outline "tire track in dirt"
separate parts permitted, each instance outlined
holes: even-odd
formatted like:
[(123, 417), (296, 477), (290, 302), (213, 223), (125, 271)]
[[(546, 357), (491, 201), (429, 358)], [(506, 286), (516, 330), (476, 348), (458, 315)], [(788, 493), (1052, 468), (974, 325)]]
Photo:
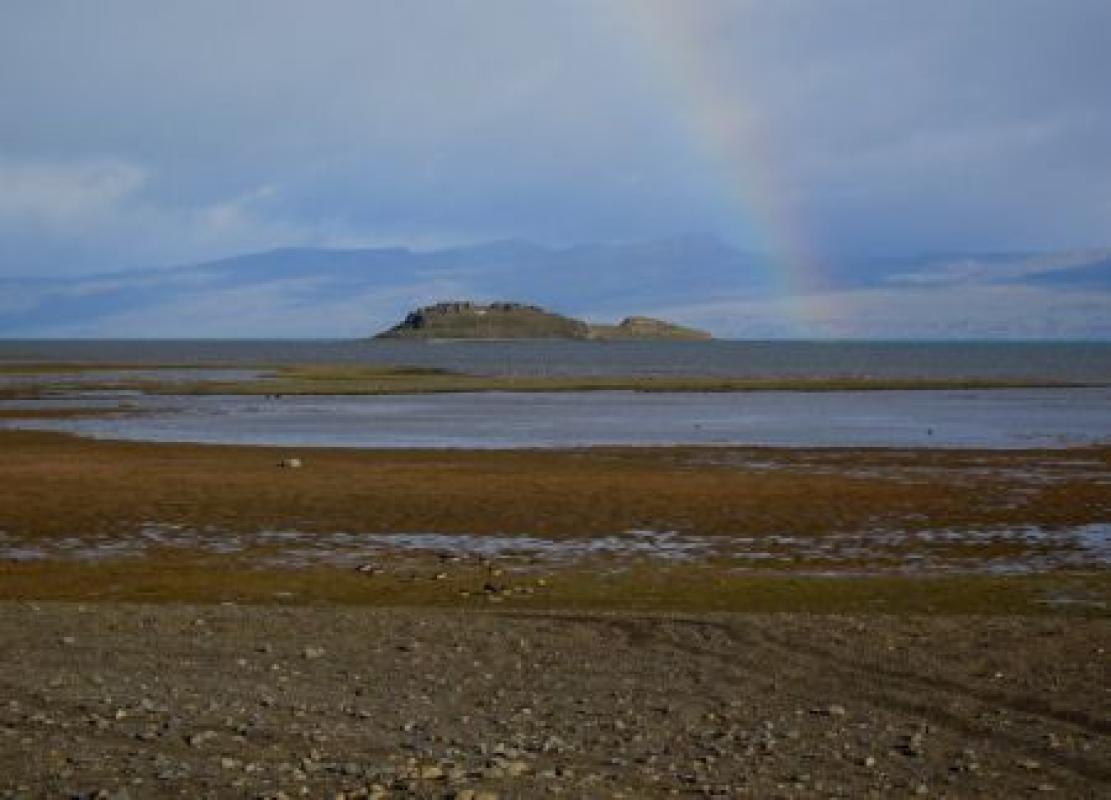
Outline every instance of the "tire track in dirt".
[[(602, 625), (626, 637), (629, 643), (645, 647), (664, 645), (683, 655), (701, 657), (755, 675), (783, 679), (804, 689), (798, 695), (840, 696), (851, 690), (854, 700), (882, 710), (917, 717), (964, 737), (989, 740), (1015, 751), (1055, 765), (1085, 779), (1111, 784), (1111, 766), (1104, 762), (1059, 752), (1033, 744), (1019, 736), (974, 721), (981, 711), (1001, 706), (1017, 713), (1030, 714), (1052, 724), (1066, 724), (1103, 738), (1103, 723), (1082, 713), (1048, 707), (1049, 713), (1037, 713), (1029, 708), (1047, 707), (1046, 703), (1026, 703), (1006, 694), (979, 691), (960, 683), (852, 662), (816, 646), (784, 640), (761, 629), (755, 622), (698, 620), (675, 617), (652, 618), (643, 616), (619, 618), (585, 614), (536, 616), (571, 623)], [(946, 711), (938, 699), (922, 700), (923, 691), (939, 694), (946, 698), (973, 702), (982, 706), (962, 716)], [(886, 680), (878, 684), (877, 676)]]
[(823, 663), (832, 663), (843, 669), (874, 675), (919, 686), (928, 690), (958, 694), (985, 704), (1007, 708), (1016, 713), (1032, 715), (1081, 728), (1089, 733), (1102, 736), (1111, 735), (1111, 719), (1095, 717), (1080, 710), (1059, 708), (1034, 696), (1020, 696), (979, 688), (954, 680), (885, 667), (872, 663), (858, 662), (816, 645), (790, 641), (763, 631), (763, 637), (768, 646), (805, 654)]
[[(763, 650), (776, 652), (780, 664), (796, 659), (793, 671), (812, 685), (816, 680), (833, 691), (843, 691), (847, 688), (868, 687), (866, 691), (856, 692), (855, 699), (882, 709), (913, 715), (966, 737), (986, 738), (1058, 766), (1090, 780), (1111, 783), (1111, 767), (1106, 762), (1058, 752), (1043, 746), (1034, 745), (1021, 737), (973, 721), (983, 709), (969, 710), (967, 718), (944, 710), (938, 700), (921, 700), (923, 692), (940, 694), (945, 697), (974, 702), (991, 709), (1001, 707), (1017, 713), (1031, 715), (1053, 724), (1068, 724), (1096, 736), (1103, 736), (1109, 727), (1102, 721), (1092, 719), (1082, 712), (1056, 709), (1033, 698), (1016, 698), (1003, 693), (985, 692), (957, 682), (856, 662), (814, 645), (787, 640), (752, 625), (750, 630)], [(730, 626), (718, 624), (734, 643), (752, 645), (740, 640)], [(718, 657), (731, 658), (729, 654), (717, 652)], [(707, 655), (715, 654), (713, 650), (703, 649)], [(885, 680), (877, 684), (877, 676)]]

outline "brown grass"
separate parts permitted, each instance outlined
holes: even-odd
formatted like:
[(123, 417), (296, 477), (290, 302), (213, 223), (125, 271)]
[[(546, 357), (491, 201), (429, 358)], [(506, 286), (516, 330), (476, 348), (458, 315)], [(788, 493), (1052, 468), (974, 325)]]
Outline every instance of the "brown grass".
[[(885, 528), (982, 528), (1012, 524), (1067, 525), (1106, 521), (1111, 515), (1111, 489), (1091, 474), (1111, 471), (1111, 449), (1011, 452), (764, 450), (752, 448), (604, 448), (574, 451), (378, 451), (214, 446), (93, 441), (60, 434), (0, 431), (0, 530), (28, 541), (78, 535), (122, 536), (150, 521), (232, 533), (268, 530), (533, 534), (556, 538), (609, 535), (636, 528), (679, 531), (703, 536), (781, 533), (819, 537), (831, 532)], [(941, 612), (1021, 609), (1025, 613), (1047, 610), (1039, 603), (1054, 586), (1081, 584), (1106, 602), (1111, 596), (1107, 573), (1016, 578), (977, 576), (935, 578), (851, 577), (853, 570), (869, 571), (867, 559), (838, 566), (850, 575), (830, 579), (800, 578), (789, 564), (741, 575), (725, 562), (680, 565), (603, 559), (575, 566), (541, 566), (505, 579), (510, 586), (533, 586), (532, 594), (510, 594), (498, 602), (514, 607)], [(446, 580), (431, 579), (441, 569), (431, 557), (373, 577), (345, 569), (254, 569), (248, 553), (232, 557), (171, 549), (99, 564), (57, 561), (0, 565), (0, 598), (365, 603), (381, 605), (489, 605), (481, 589), (486, 573), (475, 561), (450, 565)], [(1031, 471), (1054, 480), (1017, 484), (1000, 471)], [(293, 452), (305, 462), (302, 470), (279, 469), (278, 462)], [(980, 547), (980, 555), (1007, 554), (1009, 544)], [(555, 577), (545, 588), (534, 584), (545, 569)]]
[[(0, 397), (32, 398), (46, 391), (54, 393), (76, 390), (135, 390), (158, 394), (335, 395), (382, 395), (505, 391), (512, 392), (627, 391), (650, 392), (728, 392), (795, 391), (801, 392), (1029, 388), (1055, 388), (1094, 385), (1050, 380), (952, 379), (904, 379), (840, 376), (814, 378), (689, 376), (519, 376), (470, 374), (435, 368), (398, 365), (291, 365), (266, 367), (257, 365), (202, 365), (204, 369), (227, 368), (257, 370), (264, 374), (259, 379), (245, 380), (160, 381), (155, 379), (114, 376), (110, 379), (73, 382), (54, 380), (13, 387), (0, 387)], [(21, 364), (0, 364), (0, 373), (46, 377), (81, 372), (174, 369), (187, 369), (186, 365), (163, 365), (29, 362)]]
[[(700, 612), (704, 611), (919, 614), (1067, 614), (1107, 617), (1111, 591), (1111, 573), (1000, 577), (977, 575), (932, 577), (861, 576), (827, 577), (779, 575), (736, 575), (710, 565), (661, 568), (644, 566), (615, 572), (564, 568), (539, 579), (534, 575), (505, 576), (498, 580), (510, 589), (492, 599), (482, 591), (486, 573), (478, 569), (453, 570), (447, 579), (436, 580), (431, 571), (369, 576), (353, 571), (319, 568), (298, 570), (252, 569), (166, 556), (142, 561), (81, 564), (66, 561), (0, 565), (0, 600), (55, 600), (79, 602), (157, 602), (360, 605), (395, 607), (439, 607), (494, 610), (593, 609)], [(1052, 597), (1075, 596), (1094, 602), (1055, 604)]]
[[(276, 468), (290, 449), (94, 441), (58, 434), (0, 431), (0, 529), (23, 536), (123, 532), (150, 521), (241, 531), (281, 528), (309, 531), (499, 533), (571, 537), (605, 535), (638, 528), (708, 535), (757, 535), (776, 532), (811, 535), (892, 525), (914, 528), (977, 527), (1019, 524), (1064, 525), (1103, 521), (1111, 514), (1111, 490), (1082, 471), (1072, 478), (1067, 471), (1049, 485), (1031, 483), (1016, 493), (1013, 480), (983, 469), (984, 462), (1030, 468), (1038, 462), (1060, 460), (1060, 454), (951, 452), (785, 451), (732, 448), (604, 448), (576, 451), (421, 451), (296, 449), (306, 466), (296, 471)], [(1069, 452), (1107, 467), (1111, 449)], [(920, 469), (908, 473), (908, 459)]]
[(167, 385), (145, 384), (147, 391), (171, 393), (329, 395), (357, 395), (502, 391), (517, 392), (551, 392), (625, 390), (643, 392), (744, 392), (777, 390), (815, 392), (855, 390), (860, 391), (891, 390), (1029, 388), (1077, 385), (1051, 381), (897, 379), (857, 377), (789, 378), (760, 378), (692, 376), (517, 376), (468, 374), (430, 368), (377, 366), (332, 366), (287, 366), (271, 370), (268, 377), (258, 380), (229, 382), (215, 381)]

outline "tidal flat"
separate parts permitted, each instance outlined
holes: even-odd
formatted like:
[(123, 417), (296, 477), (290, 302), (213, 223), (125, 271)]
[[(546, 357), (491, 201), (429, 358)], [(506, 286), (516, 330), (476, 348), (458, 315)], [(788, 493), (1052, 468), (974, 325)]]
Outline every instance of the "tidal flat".
[[(606, 448), (494, 451), (379, 450), (196, 445), (92, 440), (59, 433), (0, 431), (0, 475), (0, 591), (7, 599), (273, 601), (484, 606), (489, 603), (651, 608), (658, 610), (851, 610), (872, 591), (875, 610), (929, 611), (931, 602), (952, 611), (1107, 612), (1105, 577), (1110, 557), (1107, 520), (1111, 517), (1111, 449), (1100, 447), (1024, 451), (729, 448)], [(1077, 603), (1051, 603), (1057, 581), (1080, 581)], [(748, 591), (781, 579), (810, 582), (808, 591)]]
[[(529, 798), (1021, 796), (1101, 797), (1111, 788), (1111, 569), (1111, 448), (1104, 444), (999, 449), (923, 447), (604, 446), (536, 449), (422, 449), (201, 444), (95, 439), (54, 431), (0, 429), (0, 663), (8, 700), (0, 706), (0, 797)], [(137, 376), (125, 367), (107, 378), (96, 370), (42, 371), (8, 389), (35, 395), (3, 407), (8, 423), (103, 421), (127, 426), (157, 414), (144, 403), (223, 402), (203, 389), (212, 383), (271, 388), (294, 373), (147, 372)], [(304, 387), (335, 387), (336, 373), (320, 369)], [(441, 380), (442, 374), (420, 370), (390, 380)]]

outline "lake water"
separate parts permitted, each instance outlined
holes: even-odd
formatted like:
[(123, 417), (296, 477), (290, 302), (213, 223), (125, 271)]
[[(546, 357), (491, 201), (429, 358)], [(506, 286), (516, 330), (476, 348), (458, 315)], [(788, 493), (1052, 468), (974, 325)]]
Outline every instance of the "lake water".
[(751, 377), (821, 377), (1047, 379), (1073, 381), (1111, 382), (1111, 343), (1023, 342), (806, 342), (788, 341), (636, 342), (614, 343), (550, 341), (424, 343), (387, 341), (210, 341), (0, 340), (0, 362), (19, 360), (103, 361), (130, 363), (193, 365), (229, 364), (244, 365), (307, 363), (416, 365), (487, 374), (542, 375), (699, 375)]
[[(932, 391), (689, 393), (583, 392), (565, 393), (492, 393), (351, 397), (286, 397), (280, 400), (235, 396), (127, 397), (145, 412), (134, 416), (7, 422), (12, 426), (65, 430), (98, 437), (161, 441), (300, 446), (474, 448), (569, 447), (591, 445), (713, 445), (1003, 448), (1058, 447), (1111, 441), (1111, 388)], [(36, 406), (112, 404), (112, 397), (37, 402)]]
[[(620, 392), (508, 394), (504, 393), (387, 397), (288, 397), (278, 402), (249, 397), (126, 397), (149, 412), (139, 416), (36, 421), (35, 425), (104, 437), (177, 441), (365, 447), (546, 447), (606, 444), (726, 444), (788, 446), (1042, 447), (1111, 441), (1111, 389), (1095, 388), (975, 391), (694, 394), (643, 394)], [(384, 341), (32, 341), (0, 340), (0, 361), (85, 361), (211, 367), (217, 364), (239, 368), (285, 363), (418, 365), (485, 374), (538, 375), (701, 375), (751, 377), (836, 377), (1055, 380), (1111, 384), (1111, 343), (749, 342), (645, 342), (611, 343), (549, 341), (423, 343)], [(86, 395), (64, 403), (114, 403), (112, 393), (97, 400)], [(177, 371), (161, 377), (185, 379), (190, 371)]]

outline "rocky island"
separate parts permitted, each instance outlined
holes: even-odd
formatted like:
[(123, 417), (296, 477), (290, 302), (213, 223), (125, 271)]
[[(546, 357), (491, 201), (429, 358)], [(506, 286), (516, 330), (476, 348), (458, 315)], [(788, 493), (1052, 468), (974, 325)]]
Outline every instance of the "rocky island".
[(616, 324), (594, 324), (546, 310), (540, 306), (515, 302), (499, 302), (484, 304), (467, 301), (452, 301), (421, 307), (409, 313), (402, 322), (379, 334), (375, 338), (402, 339), (459, 339), (482, 340), (527, 339), (560, 339), (605, 341), (620, 340), (708, 340), (712, 338), (709, 333), (645, 316), (630, 316)]

